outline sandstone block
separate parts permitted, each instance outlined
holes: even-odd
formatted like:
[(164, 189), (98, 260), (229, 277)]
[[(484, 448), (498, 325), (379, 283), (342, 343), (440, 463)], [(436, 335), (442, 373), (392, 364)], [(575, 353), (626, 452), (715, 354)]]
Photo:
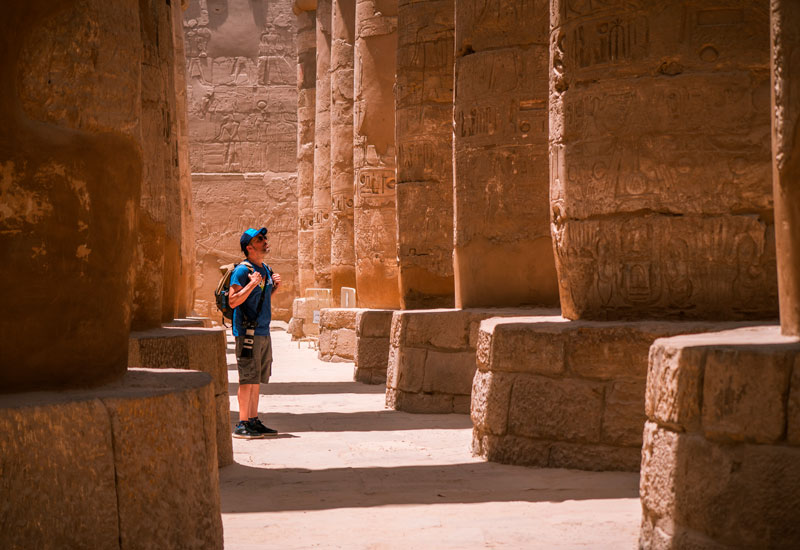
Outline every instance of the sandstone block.
[(388, 339), (390, 335), (393, 315), (393, 310), (368, 310), (363, 309), (357, 310), (356, 325), (357, 337), (382, 337)]
[(648, 418), (675, 429), (695, 431), (700, 427), (700, 416), (702, 384), (702, 351), (689, 349), (676, 349), (668, 344), (673, 339), (655, 340), (650, 352), (646, 392), (645, 407)]
[(457, 395), (453, 395), (453, 412), (459, 414), (470, 414), (471, 398), (469, 395)]
[[(387, 372), (387, 386), (408, 392), (421, 392), (423, 389), (423, 383), (425, 376), (425, 367), (428, 350), (416, 348), (398, 348), (395, 354), (393, 348), (389, 358), (391, 364)], [(392, 373), (392, 376), (388, 376), (388, 373)]]
[(603, 413), (601, 439), (603, 443), (622, 446), (640, 448), (642, 444), (642, 434), (646, 418), (644, 406), (645, 380), (628, 381), (624, 380), (619, 380), (612, 383), (606, 390), (605, 406)]
[(800, 356), (795, 361), (791, 380), (787, 416), (788, 414), (787, 439), (788, 443), (794, 445), (800, 445)]
[(613, 379), (619, 377), (638, 377), (645, 379), (647, 371), (647, 359), (650, 346), (659, 333), (642, 330), (644, 325), (630, 324), (597, 323), (585, 326), (579, 325), (571, 331), (566, 354), (566, 360), (570, 372), (582, 377), (600, 379)]
[(320, 315), (320, 323), (321, 327), (332, 330), (336, 329), (345, 328), (355, 331), (356, 323), (357, 310), (350, 308), (326, 308), (321, 310)]
[(476, 371), (473, 381), (470, 412), (475, 434), (485, 434), (504, 435), (507, 430), (508, 411), (510, 407), (511, 391), (515, 376), (505, 373)]
[(565, 369), (565, 351), (568, 338), (563, 329), (558, 323), (549, 324), (543, 317), (541, 322), (516, 324), (512, 320), (482, 324), (482, 330), (492, 330), (490, 341), (482, 340), (491, 350), (488, 368), (493, 371), (503, 371), (553, 375), (563, 373)]
[(450, 350), (462, 350), (467, 348), (468, 342), (468, 325), (470, 316), (468, 312), (453, 310), (414, 310), (397, 312), (394, 317), (402, 319), (396, 326), (402, 331), (402, 343), (397, 344), (414, 347), (431, 347)]
[(602, 384), (585, 381), (568, 379), (558, 380), (532, 375), (520, 375), (513, 384), (509, 416), (509, 431), (514, 434), (535, 438), (554, 439), (566, 441), (599, 442), (600, 432), (603, 407), (604, 389)]
[(602, 445), (592, 445), (563, 442), (553, 442), (551, 446), (548, 467), (555, 468), (568, 468), (592, 471), (637, 471), (640, 467), (640, 448), (606, 446)]
[(473, 379), (476, 369), (474, 352), (446, 353), (428, 349), (425, 359), (422, 392), (436, 392), (469, 396), (471, 391)]
[(389, 345), (388, 338), (370, 338), (362, 337), (357, 339), (355, 357), (356, 369), (379, 369), (385, 371), (387, 367), (389, 359)]
[(644, 513), (656, 525), (676, 525), (703, 535), (721, 545), (729, 547), (793, 547), (800, 539), (800, 494), (796, 480), (800, 478), (800, 448), (784, 446), (739, 444), (718, 444), (696, 434), (678, 434), (648, 423), (645, 435), (645, 452), (643, 457), (641, 490)]
[[(139, 547), (223, 548), (217, 465), (215, 406), (210, 376), (202, 372), (132, 369), (118, 382), (93, 390), (68, 392), (7, 395), (0, 400), (0, 436), (4, 452), (4, 474), (0, 478), (2, 494), (14, 494), (17, 498), (0, 502), (4, 526), (0, 540), (10, 548), (60, 548), (64, 546), (100, 548)], [(177, 417), (187, 420), (178, 424), (163, 419)]]
[(216, 438), (218, 467), (220, 468), (234, 463), (232, 445), (230, 407), (230, 397), (226, 394), (215, 396), (216, 416)]
[(412, 413), (427, 414), (444, 414), (458, 412), (464, 414), (469, 412), (468, 407), (467, 410), (454, 411), (454, 396), (450, 394), (432, 393), (411, 393), (398, 390), (392, 403), (390, 404), (387, 391), (387, 406), (393, 409)]
[(472, 453), (490, 461), (502, 463), (535, 467), (549, 467), (550, 442), (529, 439), (525, 437), (509, 436), (500, 437), (489, 434), (479, 434), (473, 431)]

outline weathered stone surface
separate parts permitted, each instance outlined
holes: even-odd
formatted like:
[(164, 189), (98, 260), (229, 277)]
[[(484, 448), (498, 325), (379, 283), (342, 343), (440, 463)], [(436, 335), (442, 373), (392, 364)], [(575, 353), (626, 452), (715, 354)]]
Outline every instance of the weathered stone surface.
[[(769, 109), (767, 2), (705, 1), (591, 5), (577, 11), (561, 0), (552, 5), (550, 111), (552, 232), (556, 250), (562, 310), (568, 319), (668, 317), (719, 319), (760, 318), (775, 316), (777, 303), (768, 139)], [(724, 134), (725, 146), (713, 145)]]
[(388, 344), (393, 317), (394, 310), (359, 309), (357, 314), (356, 327), (357, 334), (359, 338), (366, 337), (371, 337), (386, 338)]
[(320, 319), (319, 356), (321, 360), (337, 362), (348, 361), (354, 361), (356, 354), (357, 343), (356, 332), (356, 319), (358, 310), (350, 308), (327, 308), (320, 311)]
[(639, 448), (607, 446), (601, 445), (590, 445), (562, 442), (555, 442), (551, 445), (548, 463), (548, 467), (555, 468), (566, 468), (593, 471), (637, 471), (640, 466), (640, 456), (641, 452)]
[[(478, 357), (483, 358), (479, 368), (490, 369), (495, 373), (500, 371), (556, 375), (565, 372), (565, 354), (567, 334), (558, 324), (567, 320), (559, 316), (539, 318), (537, 326), (542, 328), (534, 333), (530, 330), (530, 318), (517, 325), (503, 319), (489, 319), (481, 323), (479, 342)], [(495, 338), (501, 331), (503, 336)], [(549, 323), (553, 323), (552, 327), (548, 329)]]
[(645, 380), (639, 379), (637, 380), (619, 380), (612, 383), (606, 390), (601, 432), (601, 441), (614, 445), (629, 447), (640, 447), (642, 443), (642, 434), (646, 418), (644, 405), (645, 385)]
[(321, 310), (320, 323), (323, 328), (334, 329), (344, 328), (355, 331), (356, 329), (356, 318), (359, 310), (352, 308), (328, 308)]
[(788, 416), (787, 429), (787, 441), (793, 445), (800, 445), (800, 357), (795, 360), (790, 386), (787, 415)]
[(422, 388), (422, 392), (437, 392), (458, 395), (470, 395), (476, 367), (475, 353), (472, 351), (449, 353), (432, 350), (428, 350), (425, 362)]
[[(0, 255), (5, 266), (0, 277), (6, 290), (0, 332), (3, 366), (0, 370), (0, 386), (3, 392), (100, 385), (122, 376), (125, 370), (131, 307), (131, 286), (135, 272), (136, 222), (143, 167), (140, 144), (142, 39), (139, 22), (139, 3), (127, 0), (112, 4), (94, 0), (65, 4), (61, 10), (37, 0), (17, 6), (4, 15), (0, 43), (0, 121), (3, 131), (0, 137)], [(58, 338), (42, 338), (42, 327), (58, 327)], [(61, 292), (42, 292), (55, 285)]]
[(586, 381), (565, 379), (557, 380), (539, 376), (520, 376), (515, 380), (511, 394), (511, 403), (509, 409), (509, 431), (514, 434), (537, 438), (566, 441), (599, 442), (603, 409), (604, 393), (603, 385)]
[(473, 434), (483, 434), (502, 435), (506, 433), (508, 420), (507, 405), (510, 401), (513, 382), (516, 376), (500, 372), (485, 372), (478, 370), (474, 375), (471, 393), (471, 402), (470, 411), (471, 419), (475, 428)]
[(473, 431), (472, 453), (494, 462), (535, 467), (547, 467), (549, 462), (550, 446), (549, 442), (536, 441), (523, 437), (510, 436), (504, 437), (499, 437), (492, 435), (479, 435)]
[(395, 161), (395, 126), (393, 86), (395, 78), (397, 38), (397, 0), (356, 0), (356, 22), (354, 56), (354, 158), (355, 187), (354, 223), (357, 293), (357, 306), (368, 308), (397, 308), (400, 304), (398, 286), (395, 191), (396, 184)]
[(468, 410), (454, 410), (454, 397), (452, 394), (432, 393), (415, 393), (398, 390), (393, 392), (394, 396), (390, 401), (389, 396), (389, 390), (387, 390), (387, 407), (397, 410), (401, 410), (407, 412), (421, 414), (429, 414), (468, 413)]
[[(798, 490), (800, 449), (794, 447), (763, 445), (720, 445), (697, 435), (674, 433), (648, 422), (645, 434), (641, 487), (644, 519), (659, 528), (675, 543), (670, 534), (679, 528), (690, 529), (725, 547), (767, 546), (792, 548), (800, 540)], [(649, 543), (647, 537), (651, 530), (641, 532), (645, 544)]]
[(356, 287), (355, 265), (354, 208), (353, 134), (354, 64), (355, 20), (355, 0), (332, 0), (331, 73), (331, 103), (330, 107), (331, 129), (330, 143), (331, 169), (331, 286), (335, 305), (344, 306), (340, 301), (341, 287)]
[(487, 3), (482, 0), (465, 0), (456, 3), (454, 127), (454, 266), (456, 307), (556, 305), (558, 291), (549, 224), (547, 83), (548, 79), (548, 3), (544, 0)]
[(390, 332), (393, 310), (378, 310), (356, 309), (356, 342), (354, 380), (365, 383), (376, 384), (386, 382), (389, 362), (390, 344)]
[(677, 350), (665, 347), (661, 340), (656, 340), (651, 348), (650, 352), (645, 401), (645, 412), (650, 419), (679, 431), (684, 429), (693, 431), (699, 429), (700, 423), (702, 384), (701, 360), (698, 351), (690, 349)]
[(197, 236), (197, 288), (195, 309), (198, 313), (218, 319), (212, 295), (219, 279), (219, 266), (243, 259), (238, 242), (242, 232), (249, 227), (268, 227), (271, 249), (266, 261), (282, 278), (282, 287), (272, 298), (273, 318), (289, 321), (292, 301), (297, 295), (296, 285), (298, 234), (297, 150), (298, 146), (298, 93), (295, 46), (295, 18), (291, 13), (291, 0), (246, 2), (242, 0), (230, 0), (209, 9), (207, 0), (192, 0), (184, 13), (188, 75), (188, 103), (195, 231)]
[(302, 11), (297, 14), (297, 86), (298, 92), (297, 109), (298, 125), (297, 129), (298, 221), (298, 292), (301, 297), (307, 288), (314, 286), (313, 251), (313, 232), (314, 150), (316, 103), (316, 17), (314, 11)]
[(453, 237), (452, 114), (453, 80), (454, 0), (398, 0), (398, 32), (396, 97), (398, 249), (400, 296), (403, 309), (417, 309), (437, 307), (454, 307), (454, 288), (452, 262)]
[(331, 282), (330, 266), (331, 258), (331, 151), (330, 147), (331, 131), (331, 78), (330, 73), (331, 63), (331, 21), (332, 13), (331, 0), (317, 0), (316, 19), (316, 100), (314, 155), (313, 233), (314, 237), (313, 252), (314, 286), (322, 288), (330, 288)]
[(225, 331), (219, 328), (203, 328), (172, 327), (130, 333), (128, 368), (169, 369), (197, 370), (209, 374), (212, 378), (215, 401), (214, 409), (216, 445), (220, 467), (233, 462), (230, 423), (230, 409), (228, 397), (228, 371), (226, 355), (227, 340)]
[[(0, 402), (0, 431), (4, 453), (3, 474), (0, 478), (1, 493), (15, 495), (14, 500), (4, 499), (0, 506), (5, 524), (0, 539), (7, 548), (62, 548), (65, 544), (74, 547), (111, 548), (138, 547), (223, 548), (213, 411), (215, 407), (210, 376), (200, 372), (129, 370), (121, 381), (89, 391), (5, 395)], [(176, 424), (163, 421), (176, 415), (187, 422)], [(176, 438), (176, 429), (185, 432)]]
[(770, 3), (771, 13), (771, 75), (772, 103), (773, 189), (775, 209), (775, 238), (779, 253), (777, 259), (779, 283), (781, 326), (783, 334), (800, 336), (800, 201), (798, 181), (800, 181), (800, 142), (796, 137), (800, 124), (800, 60), (795, 52), (800, 48), (800, 7), (789, 0), (774, 0)]

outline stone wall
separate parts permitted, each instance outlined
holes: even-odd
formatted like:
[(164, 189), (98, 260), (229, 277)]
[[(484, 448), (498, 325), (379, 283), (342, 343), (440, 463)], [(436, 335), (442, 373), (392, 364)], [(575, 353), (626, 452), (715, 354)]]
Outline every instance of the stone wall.
[(552, 231), (556, 248), (562, 309), (567, 318), (638, 318), (669, 317), (719, 319), (772, 317), (778, 313), (769, 147), (768, 0), (747, 3), (736, 0), (687, 2), (672, 0), (656, 3), (639, 1), (575, 7), (563, 0), (553, 4), (552, 65), (550, 108)]
[(453, 273), (453, 198), (452, 141), (454, 0), (400, 0), (398, 12), (398, 36), (396, 100), (398, 252), (400, 295), (403, 310), (454, 306)]
[(356, 349), (356, 322), (358, 310), (354, 308), (329, 308), (322, 310), (320, 316), (319, 357), (322, 361), (337, 362), (347, 362), (354, 361)]
[(370, 384), (385, 384), (388, 364), (390, 345), (390, 337), (393, 310), (359, 309), (356, 315), (356, 340), (354, 380), (360, 382)]
[(273, 297), (273, 318), (288, 320), (296, 293), (297, 245), (297, 78), (295, 44), (296, 23), (289, 0), (228, 0), (224, 1), (192, 0), (184, 15), (187, 63), (189, 123), (194, 215), (197, 240), (197, 286), (195, 308), (196, 313), (219, 319), (212, 296), (220, 276), (219, 266), (243, 259), (237, 239), (247, 227), (268, 227), (271, 249), (266, 262), (283, 278), (282, 287)]

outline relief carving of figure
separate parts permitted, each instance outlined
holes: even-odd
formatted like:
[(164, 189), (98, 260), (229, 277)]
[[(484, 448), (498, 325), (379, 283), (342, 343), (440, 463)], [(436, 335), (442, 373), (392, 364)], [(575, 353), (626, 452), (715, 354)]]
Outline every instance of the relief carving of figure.
[(224, 162), (223, 169), (226, 171), (239, 171), (241, 168), (239, 156), (239, 129), (240, 123), (231, 115), (225, 115), (218, 134), (214, 140), (224, 144), (225, 148), (224, 153)]
[(278, 34), (274, 29), (273, 25), (267, 25), (260, 38), (258, 63), (257, 72), (259, 85), (282, 84), (287, 84), (291, 82), (291, 75), (293, 71), (285, 57), (286, 52)]

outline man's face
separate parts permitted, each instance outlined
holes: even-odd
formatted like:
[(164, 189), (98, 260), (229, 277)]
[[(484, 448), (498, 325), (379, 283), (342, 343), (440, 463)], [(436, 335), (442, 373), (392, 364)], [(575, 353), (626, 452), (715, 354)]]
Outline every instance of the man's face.
[(253, 250), (259, 252), (263, 255), (269, 253), (270, 249), (269, 243), (268, 236), (258, 235), (251, 240), (248, 246), (253, 248)]

